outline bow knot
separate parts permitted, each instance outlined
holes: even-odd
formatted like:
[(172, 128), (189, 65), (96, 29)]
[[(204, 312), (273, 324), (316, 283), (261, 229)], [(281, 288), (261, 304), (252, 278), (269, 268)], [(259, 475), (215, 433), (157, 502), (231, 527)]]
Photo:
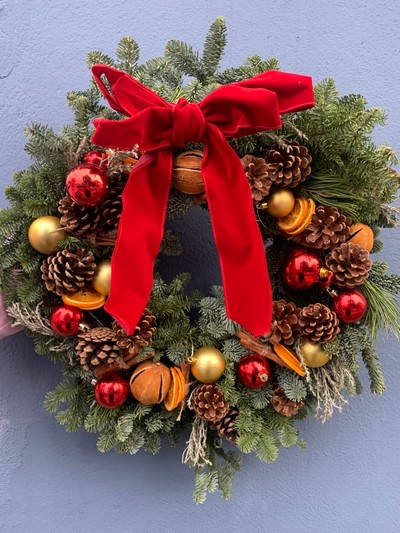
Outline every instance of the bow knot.
[(190, 103), (184, 98), (180, 98), (178, 102), (172, 109), (172, 137), (171, 142), (172, 146), (180, 148), (185, 146), (188, 142), (203, 142), (206, 131), (207, 124), (200, 106), (196, 103)]

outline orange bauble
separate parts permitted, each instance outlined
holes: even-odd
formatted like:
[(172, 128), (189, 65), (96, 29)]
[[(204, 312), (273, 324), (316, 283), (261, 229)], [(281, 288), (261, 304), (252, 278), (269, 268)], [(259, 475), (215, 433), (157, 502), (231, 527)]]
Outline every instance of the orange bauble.
[(191, 150), (180, 153), (174, 160), (173, 165), (172, 181), (175, 188), (184, 193), (190, 195), (195, 195), (203, 193), (205, 189), (201, 173), (201, 165), (203, 154), (200, 150)]
[(166, 395), (169, 389), (171, 381), (171, 374), (169, 368), (161, 362), (145, 361), (138, 366), (133, 373), (130, 379), (130, 386), (132, 394), (139, 402), (145, 405), (153, 405), (162, 402)]
[(372, 229), (367, 225), (362, 223), (358, 223), (350, 227), (350, 231), (351, 235), (355, 235), (351, 238), (350, 242), (357, 244), (361, 246), (370, 252), (372, 250), (374, 243), (374, 234)]

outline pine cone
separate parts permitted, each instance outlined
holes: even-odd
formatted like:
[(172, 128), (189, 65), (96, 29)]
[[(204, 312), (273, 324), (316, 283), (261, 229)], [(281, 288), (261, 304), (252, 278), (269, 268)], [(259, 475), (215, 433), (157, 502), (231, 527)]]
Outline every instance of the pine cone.
[(66, 196), (60, 200), (58, 209), (61, 215), (62, 215), (60, 220), (61, 224), (67, 232), (71, 233), (80, 237), (89, 239), (95, 235), (100, 219), (100, 211), (98, 206), (87, 207), (78, 205), (68, 196)]
[(278, 186), (293, 188), (305, 180), (307, 176), (311, 173), (311, 169), (310, 164), (313, 158), (308, 154), (308, 150), (305, 146), (301, 146), (296, 142), (285, 142), (285, 144), (274, 144), (268, 152), (265, 159), (268, 166), (268, 175), (272, 183)]
[(287, 417), (291, 417), (297, 414), (304, 406), (304, 401), (295, 402), (289, 399), (286, 395), (282, 387), (279, 386), (275, 388), (273, 396), (271, 398), (271, 403), (275, 410), (282, 415)]
[(101, 207), (101, 219), (100, 223), (103, 232), (104, 231), (117, 228), (122, 210), (122, 194), (126, 181), (127, 176), (124, 174), (115, 174), (110, 181), (110, 188), (107, 197)]
[(216, 430), (219, 436), (233, 443), (235, 443), (239, 435), (237, 430), (235, 426), (235, 422), (240, 412), (233, 406), (222, 419), (216, 421), (211, 425), (211, 429)]
[(266, 338), (273, 344), (282, 343), (288, 345), (293, 345), (296, 339), (299, 335), (299, 331), (300, 327), (298, 322), (301, 309), (296, 306), (294, 302), (287, 302), (282, 299), (273, 302), (273, 308), (271, 328), (270, 332), (267, 334)]
[(143, 347), (146, 347), (150, 345), (152, 341), (152, 336), (156, 333), (156, 328), (154, 325), (155, 321), (155, 317), (148, 308), (145, 308), (138, 324), (135, 329), (134, 333), (130, 336), (126, 334), (125, 330), (116, 323), (113, 324), (113, 329), (116, 336), (118, 348), (125, 353), (127, 353), (131, 356), (137, 355)]
[(339, 245), (347, 239), (350, 235), (350, 231), (351, 219), (342, 213), (336, 207), (328, 207), (319, 205), (312, 217), (311, 223), (302, 232), (291, 239), (294, 243), (321, 250), (326, 250), (335, 246)]
[(213, 422), (224, 418), (228, 412), (229, 408), (229, 403), (225, 400), (222, 392), (218, 385), (214, 384), (203, 384), (195, 389), (193, 393), (193, 409), (200, 418)]
[(366, 249), (355, 243), (348, 242), (340, 244), (340, 246), (332, 250), (325, 260), (326, 267), (334, 273), (333, 283), (340, 287), (347, 287), (352, 288), (363, 283), (367, 278), (372, 265), (369, 253)]
[(299, 322), (301, 329), (301, 335), (307, 337), (312, 343), (320, 343), (322, 344), (330, 341), (335, 338), (340, 331), (338, 318), (336, 313), (323, 304), (319, 303), (315, 303), (303, 308), (300, 313)]
[(242, 165), (248, 179), (250, 186), (253, 199), (256, 202), (261, 201), (264, 197), (268, 195), (271, 185), (271, 181), (268, 177), (268, 167), (264, 159), (252, 156), (253, 155), (245, 155), (241, 160)]
[(95, 327), (78, 335), (79, 341), (75, 348), (76, 352), (79, 357), (81, 365), (87, 372), (100, 365), (114, 363), (120, 358), (122, 359), (122, 354), (117, 343), (117, 338), (115, 333), (111, 328), (103, 327)]
[(79, 247), (75, 252), (68, 250), (62, 250), (53, 255), (48, 256), (43, 262), (41, 266), (42, 277), (48, 290), (54, 292), (58, 295), (75, 293), (80, 289), (84, 287), (86, 283), (90, 282), (93, 278), (96, 266), (94, 257), (92, 252)]

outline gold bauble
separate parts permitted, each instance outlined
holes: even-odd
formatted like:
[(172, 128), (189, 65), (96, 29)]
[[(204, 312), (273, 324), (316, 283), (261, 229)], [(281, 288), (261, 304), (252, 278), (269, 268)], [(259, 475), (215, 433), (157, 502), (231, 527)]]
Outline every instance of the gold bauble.
[(34, 249), (43, 254), (47, 254), (49, 255), (55, 253), (58, 249), (59, 242), (67, 238), (67, 234), (64, 229), (61, 229), (60, 219), (54, 216), (42, 216), (33, 221), (28, 230), (28, 238), (31, 245)]
[(111, 277), (111, 260), (107, 259), (109, 260), (104, 260), (99, 263), (96, 268), (92, 282), (92, 284), (96, 291), (105, 296), (108, 296), (110, 291)]
[(330, 361), (331, 357), (327, 352), (322, 349), (320, 344), (314, 344), (308, 341), (304, 341), (300, 346), (300, 351), (304, 362), (307, 367), (314, 368), (318, 368), (323, 366)]
[(195, 351), (192, 357), (189, 361), (191, 362), (191, 372), (196, 379), (202, 383), (213, 383), (222, 377), (225, 370), (226, 363), (224, 355), (217, 349), (211, 346), (205, 346)]
[(295, 199), (293, 194), (290, 190), (286, 189), (279, 189), (274, 192), (268, 196), (267, 201), (267, 212), (272, 216), (278, 218), (282, 218), (286, 216), (291, 212), (293, 208), (295, 203)]

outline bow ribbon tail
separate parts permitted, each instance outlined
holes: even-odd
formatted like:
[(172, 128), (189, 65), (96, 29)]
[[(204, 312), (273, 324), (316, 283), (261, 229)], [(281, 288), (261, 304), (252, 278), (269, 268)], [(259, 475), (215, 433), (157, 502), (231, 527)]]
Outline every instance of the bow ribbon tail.
[(229, 318), (243, 326), (256, 336), (261, 336), (269, 331), (272, 318), (272, 292), (269, 278), (264, 245), (254, 214), (254, 209), (249, 186), (242, 167), (237, 155), (216, 126), (208, 124), (207, 141), (204, 146), (204, 156), (202, 170), (215, 240), (219, 257), (224, 290), (226, 307)]
[(145, 154), (131, 172), (122, 197), (123, 208), (119, 224), (117, 240), (112, 258), (112, 269), (110, 295), (104, 309), (115, 318), (128, 334), (132, 334), (148, 301), (153, 285), (153, 272), (154, 262), (159, 250), (162, 238), (170, 187), (170, 179), (172, 163), (172, 156), (169, 150), (159, 150), (158, 152)]

